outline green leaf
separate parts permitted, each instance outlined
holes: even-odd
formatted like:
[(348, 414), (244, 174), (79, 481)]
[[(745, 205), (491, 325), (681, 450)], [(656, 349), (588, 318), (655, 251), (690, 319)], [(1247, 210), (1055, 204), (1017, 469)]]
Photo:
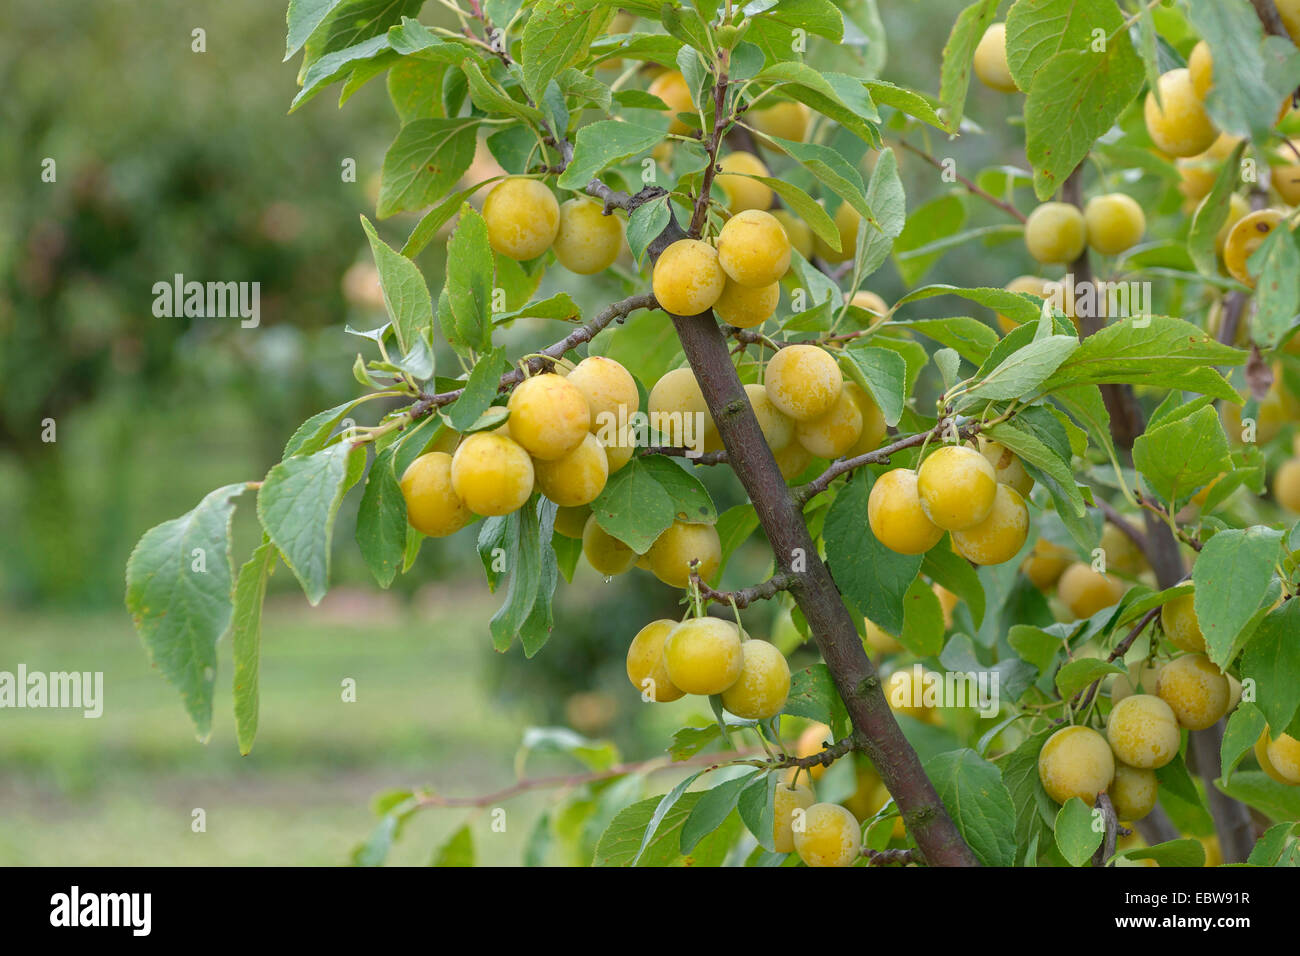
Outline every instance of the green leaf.
[(651, 840), (642, 848), (642, 840), (654, 815), (664, 798), (656, 796), (639, 802), (619, 812), (602, 834), (596, 848), (593, 866), (715, 866), (720, 864), (739, 830), (740, 822), (738, 816), (698, 843), (690, 856), (679, 853), (681, 828), (704, 793), (694, 792), (682, 795), (658, 821)]
[[(1049, 444), (1033, 430), (1030, 416), (1027, 412), (1016, 421), (999, 424), (985, 430), (986, 436), (1010, 450), (1028, 467), (1032, 467), (1042, 474), (1043, 481), (1057, 502), (1057, 511), (1073, 533), (1076, 528), (1081, 534), (1084, 529), (1071, 522), (1071, 518), (1081, 518), (1085, 513), (1086, 505), (1074, 477), (1068, 446), (1063, 450), (1056, 444)], [(1082, 544), (1092, 544), (1085, 540)]]
[[(639, 262), (643, 259), (647, 246), (667, 227), (671, 213), (668, 205), (668, 197), (665, 196), (638, 206), (629, 217), (626, 236), (630, 251), (635, 259)], [(671, 323), (660, 323), (665, 326), (671, 330)]]
[(668, 494), (673, 506), (675, 519), (689, 523), (715, 524), (718, 518), (716, 509), (707, 490), (695, 475), (672, 458), (661, 455), (649, 455), (640, 460), (643, 470), (661, 485)]
[(311, 454), (322, 449), (336, 427), (347, 415), (356, 406), (373, 398), (383, 397), (385, 393), (372, 393), (349, 401), (313, 415), (299, 426), (286, 444), (281, 458), (286, 458), (296, 455)]
[(1260, 837), (1248, 858), (1247, 863), (1254, 866), (1300, 866), (1300, 842), (1296, 838), (1296, 825), (1288, 821), (1271, 827)]
[(635, 457), (623, 468), (610, 477), (600, 496), (591, 505), (599, 526), (609, 534), (628, 545), (639, 554), (645, 553), (663, 531), (672, 523), (675, 513), (674, 499), (646, 464), (649, 457)]
[(1109, 37), (1103, 53), (1091, 49), (1061, 52), (1050, 58), (1036, 73), (1025, 102), (1026, 154), (1034, 170), (1034, 191), (1040, 200), (1047, 200), (1060, 188), (1069, 174), (1083, 161), (1094, 142), (1112, 126), (1141, 89), (1145, 76), (1142, 62), (1133, 49), (1127, 33), (1121, 32)]
[(1015, 860), (1016, 843), (1013, 836), (1016, 816), (1011, 797), (996, 767), (968, 748), (940, 754), (925, 762), (925, 770), (958, 829), (977, 857), (985, 866), (1011, 866)]
[(795, 214), (807, 224), (815, 234), (837, 252), (841, 250), (841, 236), (833, 220), (826, 212), (823, 206), (818, 203), (802, 189), (795, 185), (778, 178), (759, 176), (746, 177), (765, 184), (775, 192)]
[(1217, 244), (1218, 234), (1227, 221), (1230, 210), (1230, 200), (1238, 184), (1241, 173), (1241, 159), (1247, 144), (1244, 139), (1223, 164), (1210, 191), (1196, 208), (1188, 238), (1188, 252), (1197, 271), (1203, 276), (1217, 278), (1220, 272)]
[(1018, 845), (1026, 845), (1046, 824), (1054, 821), (1057, 810), (1056, 805), (1043, 789), (1038, 771), (1038, 755), (1051, 733), (1045, 731), (1026, 738), (1015, 750), (1001, 758), (1001, 777), (1015, 808), (1014, 837)]
[(976, 0), (965, 8), (955, 21), (943, 50), (939, 100), (946, 113), (945, 130), (953, 134), (960, 127), (970, 82), (974, 52), (987, 29), (994, 21), (1000, 0)]
[(473, 158), (476, 145), (476, 131), (480, 121), (477, 117), (416, 119), (403, 126), (385, 154), (377, 212), (378, 217), (382, 219), (403, 211), (420, 209), (440, 201), (467, 170)]
[[(491, 345), (491, 301), (494, 275), (493, 262), (486, 223), (482, 216), (466, 203), (462, 208), (457, 225), (447, 243), (446, 285), (444, 290), (454, 320), (455, 338), (448, 336), (452, 345), (460, 349), (485, 350)], [(443, 325), (445, 332), (448, 326), (444, 320)]]
[(685, 855), (690, 853), (704, 837), (718, 828), (736, 809), (742, 793), (757, 778), (761, 779), (767, 775), (757, 770), (731, 779), (703, 792), (701, 799), (697, 801), (682, 827), (680, 838), (680, 851)]
[(230, 554), (230, 531), (235, 499), (247, 489), (246, 483), (225, 485), (206, 495), (192, 511), (148, 530), (136, 545), (127, 563), (126, 605), (152, 663), (179, 692), (200, 739), (206, 741), (211, 732), (212, 694), (216, 669), (216, 643), (229, 627), (233, 615), (232, 586), (234, 571)]
[(318, 604), (328, 587), (332, 531), (339, 506), (346, 491), (359, 478), (366, 461), (365, 446), (354, 448), (344, 441), (309, 456), (289, 458), (271, 468), (258, 494), (257, 511), (262, 525), (301, 584), (310, 604)]
[(452, 835), (435, 853), (431, 865), (435, 867), (473, 867), (475, 863), (475, 854), (472, 835), (468, 825), (461, 825)]
[(834, 727), (846, 718), (846, 711), (842, 700), (839, 696), (826, 664), (818, 663), (792, 673), (790, 692), (782, 713), (806, 718)]
[(842, 351), (841, 364), (851, 378), (874, 399), (888, 425), (896, 426), (901, 418), (906, 397), (906, 362), (900, 354), (889, 349), (853, 344)]
[(498, 346), (483, 354), (473, 368), (460, 397), (442, 412), (443, 416), (454, 429), (461, 432), (468, 432), (489, 407), (498, 392), (502, 375), (507, 369), (504, 347)]
[[(504, 537), (501, 544), (509, 566), (509, 581), (502, 605), (491, 619), (489, 625), (495, 649), (503, 652), (508, 649), (533, 611), (542, 581), (542, 542), (537, 513), (533, 506), (527, 505), (506, 517)], [(549, 539), (544, 547), (550, 548)]]
[(1064, 51), (1080, 51), (1091, 48), (1094, 40), (1093, 31), (1100, 28), (1108, 36), (1122, 28), (1124, 21), (1120, 11), (1111, 0), (1017, 0), (1008, 11), (1006, 19), (1006, 56), (1008, 67), (1017, 86), (1022, 90), (1028, 91), (1036, 74), (1055, 55)]
[(947, 126), (935, 108), (935, 103), (923, 94), (880, 80), (869, 80), (865, 84), (874, 101), (898, 110), (946, 132)]
[[(942, 256), (945, 250), (941, 249), (921, 255), (907, 255), (931, 245), (941, 239), (955, 235), (965, 223), (967, 211), (965, 202), (960, 195), (953, 193), (936, 198), (916, 209), (908, 219), (893, 248), (896, 265), (905, 284), (910, 286), (919, 281)], [(996, 334), (984, 324), (965, 319), (988, 332), (996, 342)]]
[(1300, 707), (1300, 639), (1300, 602), (1292, 598), (1268, 614), (1254, 631), (1245, 649), (1241, 663), (1241, 676), (1255, 680), (1257, 706), (1270, 726), (1280, 730), (1290, 726)]
[(753, 505), (748, 502), (730, 507), (717, 518), (716, 527), (721, 543), (721, 556), (720, 568), (725, 569), (729, 558), (740, 545), (750, 538), (759, 525), (758, 517)]
[(267, 581), (276, 561), (277, 553), (273, 545), (265, 539), (240, 570), (235, 589), (232, 629), (232, 644), (234, 675), (233, 684), (234, 709), (238, 745), (241, 755), (247, 755), (251, 750), (258, 726), (261, 629), (261, 616)]
[(575, 141), (573, 158), (555, 184), (562, 189), (582, 190), (608, 166), (651, 149), (663, 141), (664, 135), (661, 131), (638, 126), (624, 121), (609, 120), (594, 122), (579, 129)]
[(532, 302), (512, 311), (496, 315), (493, 324), (500, 325), (525, 317), (538, 318), (575, 323), (581, 321), (581, 311), (568, 293), (558, 293), (545, 299)]
[(394, 60), (387, 35), (381, 34), (349, 47), (328, 53), (312, 63), (305, 71), (301, 88), (291, 103), (290, 112), (294, 111), (329, 85), (349, 74), (361, 64), (386, 54), (388, 62)]
[(437, 235), (442, 228), (462, 207), (467, 199), (482, 188), (492, 184), (503, 178), (496, 175), (458, 192), (452, 194), (426, 213), (411, 232), (401, 250), (402, 255), (411, 258), (417, 256)]
[(1211, 407), (1204, 407), (1186, 417), (1149, 429), (1135, 440), (1133, 451), (1134, 465), (1150, 488), (1166, 502), (1171, 503), (1180, 498), (1185, 498), (1231, 468), (1228, 444), (1217, 411)]
[(1055, 683), (1062, 699), (1067, 698), (1108, 674), (1122, 674), (1127, 672), (1123, 666), (1096, 658), (1081, 658), (1070, 662), (1061, 667), (1056, 675)]
[(944, 644), (944, 622), (942, 609), (937, 596), (930, 585), (919, 576), (911, 582), (904, 596), (904, 626), (897, 639), (917, 657), (935, 657), (942, 651)]
[(1211, 537), (1200, 553), (1193, 568), (1194, 607), (1205, 641), (1209, 658), (1221, 668), (1226, 668), (1234, 657), (1237, 638), (1266, 596), (1273, 576), (1274, 565), (1280, 558), (1282, 533), (1262, 526), (1256, 526), (1243, 530), (1223, 530)]
[(369, 471), (358, 510), (355, 537), (363, 558), (379, 585), (384, 588), (390, 587), (402, 562), (405, 547), (407, 523), (405, 502), (394, 466), (394, 459), (398, 445), (390, 445), (377, 455)]
[(1252, 703), (1242, 702), (1228, 717), (1220, 748), (1220, 756), (1223, 780), (1230, 780), (1234, 769), (1247, 754), (1251, 753), (1256, 742), (1265, 730), (1268, 721), (1259, 707)]
[(882, 545), (871, 531), (867, 518), (867, 504), (874, 476), (865, 471), (859, 473), (840, 490), (826, 517), (823, 535), (826, 548), (826, 559), (836, 583), (842, 593), (861, 614), (889, 633), (899, 634), (904, 628), (903, 598), (921, 566), (922, 555), (900, 555)]
[(1071, 797), (1063, 806), (1057, 817), (1054, 830), (1056, 845), (1068, 862), (1075, 867), (1085, 866), (1103, 841), (1104, 831), (1093, 828), (1094, 810), (1077, 797)]
[(1300, 819), (1300, 787), (1284, 785), (1273, 780), (1260, 770), (1235, 773), (1230, 783), (1218, 782), (1219, 789), (1232, 798), (1248, 804), (1275, 820), (1293, 822)]
[(1174, 840), (1162, 842), (1149, 847), (1138, 847), (1116, 853), (1114, 857), (1134, 860), (1151, 859), (1163, 867), (1204, 867), (1206, 858), (1204, 845), (1198, 840), (1191, 838), (1182, 838)]
[(871, 221), (874, 217), (865, 195), (865, 186), (858, 170), (851, 165), (836, 151), (821, 145), (794, 142), (769, 135), (768, 139), (774, 142), (812, 174), (815, 178), (843, 200), (851, 205), (864, 218)]
[(1249, 322), (1253, 341), (1265, 349), (1272, 348), (1286, 337), (1300, 308), (1300, 251), (1296, 243), (1296, 234), (1279, 225), (1265, 240), (1261, 247), (1248, 259), (1247, 269), (1258, 277), (1256, 284), (1256, 312)]
[(1051, 335), (1033, 341), (1011, 354), (960, 398), (963, 406), (979, 401), (1017, 399), (1035, 394), (1041, 387), (1069, 358), (1080, 346), (1079, 339), (1066, 335)]
[(1246, 352), (1216, 342), (1196, 326), (1182, 320), (1165, 316), (1152, 316), (1139, 320), (1128, 320), (1108, 326), (1085, 339), (1043, 386), (1042, 391), (1047, 393), (1072, 385), (1142, 382), (1145, 387), (1177, 388), (1239, 403), (1240, 397), (1212, 366), (1232, 366), (1244, 364)]
[[(880, 117), (863, 82), (847, 75), (832, 72), (822, 73), (805, 64), (794, 61), (770, 63), (755, 77), (756, 81), (771, 86), (778, 86), (783, 94), (801, 102), (831, 119), (869, 144), (875, 146), (879, 144), (879, 135), (874, 124)], [(785, 141), (776, 139), (784, 147)]]
[(681, 728), (674, 733), (668, 751), (674, 761), (680, 761), (688, 759), (703, 751), (705, 747), (721, 737), (721, 730), (715, 721), (702, 727), (687, 727)]
[(395, 251), (380, 239), (369, 220), (362, 215), (362, 224), (371, 246), (387, 310), (401, 351), (405, 353), (432, 329), (433, 319), (432, 303), (427, 285), (418, 267), (410, 260)]
[(533, 102), (541, 102), (548, 83), (585, 53), (593, 40), (602, 33), (614, 11), (610, 7), (592, 0), (538, 0), (524, 26), (522, 36), (521, 55), (524, 86)]
[(922, 572), (935, 582), (958, 596), (968, 609), (977, 628), (981, 625), (984, 617), (986, 601), (983, 585), (969, 562), (947, 549), (935, 548), (923, 555)]
[(1019, 325), (1036, 322), (1041, 313), (1041, 304), (1024, 295), (1010, 292), (1000, 288), (961, 288), (946, 284), (932, 284), (912, 291), (895, 303), (895, 309), (908, 303), (943, 295), (955, 295), (975, 302), (1005, 315)]
[(763, 849), (775, 854), (774, 839), (774, 792), (780, 781), (780, 774), (768, 773), (751, 780), (740, 795), (737, 808), (742, 820)]

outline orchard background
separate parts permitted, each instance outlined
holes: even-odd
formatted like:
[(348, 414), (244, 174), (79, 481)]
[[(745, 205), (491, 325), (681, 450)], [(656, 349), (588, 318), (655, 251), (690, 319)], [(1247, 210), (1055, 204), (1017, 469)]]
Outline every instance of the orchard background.
[[(225, 10), (202, 24), (181, 8), (50, 43), (87, 43), (69, 79), (14, 35), (4, 329), (5, 668), (104, 670), (107, 710), (98, 722), (58, 711), (4, 711), (1, 855), (20, 862), (1293, 864), (1300, 815), (1295, 182), (1300, 9), (1270, 2), (291, 4), (284, 23)], [(618, 361), (652, 411), (656, 384), (696, 379), (717, 429), (705, 465), (654, 442), (616, 469), (608, 438), (538, 436), (564, 416), (509, 394), (590, 354)], [(789, 663), (790, 692), (750, 720), (727, 633), (726, 680), (668, 703), (646, 703), (625, 672), (628, 645), (645, 624), (709, 613)], [(588, 539), (627, 544), (651, 567), (606, 580), (541, 495), (543, 463), (581, 443), (603, 464)], [(154, 283), (259, 281), (263, 314), (255, 329), (233, 318), (153, 314)], [(457, 510), (503, 475), (422, 456), (509, 445), (530, 476), (481, 522)], [(993, 714), (948, 701), (885, 701), (926, 674), (997, 675)], [(417, 460), (451, 471), (431, 505), (444, 539), (408, 530), (400, 480)], [(611, 238), (584, 247), (557, 204), (590, 196)], [(776, 314), (710, 307), (781, 278)], [(1130, 314), (1096, 315), (1094, 279), (1123, 283)], [(816, 779), (811, 837), (782, 780)], [(795, 341), (822, 375), (816, 410), (797, 407), (814, 375), (792, 371)], [(712, 242), (687, 249), (704, 271), (656, 271), (685, 236)], [(149, 660), (118, 613), (107, 611), (127, 570), (127, 602)], [(727, 220), (773, 234), (763, 208), (780, 213), (782, 243), (746, 239)], [(532, 205), (483, 204), (502, 181)], [(108, 92), (105, 70), (131, 70), (129, 90)], [(661, 533), (693, 543), (683, 555), (657, 543)], [(1040, 299), (1070, 274), (1076, 295)]]

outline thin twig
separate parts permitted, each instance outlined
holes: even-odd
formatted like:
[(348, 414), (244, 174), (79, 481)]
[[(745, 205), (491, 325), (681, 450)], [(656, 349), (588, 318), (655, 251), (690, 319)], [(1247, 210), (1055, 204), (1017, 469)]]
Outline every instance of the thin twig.
[(701, 579), (696, 570), (698, 558), (691, 561), (692, 568), (691, 577), (698, 589), (701, 597), (708, 601), (725, 604), (733, 604), (739, 609), (743, 609), (758, 601), (771, 599), (781, 592), (789, 589), (794, 583), (793, 576), (784, 572), (779, 572), (760, 584), (733, 591), (720, 591), (714, 589)]
[[(1028, 218), (1009, 202), (999, 199), (978, 186), (974, 182), (952, 170), (951, 175), (971, 193), (997, 207), (1023, 224)], [(941, 171), (949, 171), (942, 162), (924, 150), (902, 139), (896, 139), (897, 145), (920, 157)]]

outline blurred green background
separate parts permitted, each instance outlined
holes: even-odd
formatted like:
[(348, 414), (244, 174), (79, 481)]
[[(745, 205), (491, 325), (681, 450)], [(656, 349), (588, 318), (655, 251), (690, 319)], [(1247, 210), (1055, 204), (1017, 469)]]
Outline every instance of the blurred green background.
[[(510, 783), (523, 727), (564, 725), (616, 743), (625, 760), (653, 758), (698, 702), (643, 709), (623, 676), (623, 651), (642, 622), (677, 612), (676, 593), (640, 573), (606, 584), (587, 569), (558, 595), (556, 634), (534, 661), (492, 653), (486, 624), (497, 603), (477, 572), (472, 531), (425, 545), (417, 567), (386, 594), (375, 588), (352, 543), (354, 493), (337, 522), (332, 593), (314, 610), (282, 567), (272, 583), (264, 629), (261, 731), (251, 757), (238, 757), (227, 694), (219, 695), (213, 740), (198, 744), (173, 690), (150, 667), (122, 606), (123, 570), (131, 547), (146, 528), (186, 511), (216, 485), (262, 477), (299, 421), (354, 394), (351, 360), (366, 344), (343, 331), (380, 324), (359, 215), (373, 216), (378, 167), (397, 126), (381, 80), (369, 84), (340, 111), (329, 91), (290, 117), (297, 63), (283, 63), (284, 3), (203, 4), (166, 0), (129, 4), (15, 0), (0, 19), (0, 371), (0, 669), (103, 671), (107, 704), (97, 721), (66, 711), (0, 710), (0, 864), (342, 864), (374, 824), (369, 799), (391, 788), (432, 786), (449, 795), (482, 793)], [(890, 39), (889, 80), (933, 91), (946, 28), (964, 0), (881, 4)], [(179, 272), (188, 279), (261, 282), (261, 327), (243, 330), (236, 319), (155, 318), (151, 289)], [(540, 792), (512, 802), (504, 835), (474, 818), (480, 861), (517, 863), (530, 822), (552, 795)], [(970, 114), (994, 135), (963, 147), (969, 168), (1017, 158), (998, 153), (1019, 134), (1005, 122), (1010, 100), (974, 87)], [(945, 281), (997, 284), (1026, 269), (1020, 244), (997, 247), (999, 282), (990, 281), (989, 251), (971, 243), (944, 258)], [(468, 813), (443, 809), (418, 814), (389, 859), (421, 864)], [(769, 560), (757, 542), (728, 570), (728, 587), (758, 580)], [(930, 196), (937, 194), (933, 170), (903, 155), (904, 178)], [(515, 354), (559, 336), (544, 326), (516, 331)], [(871, 284), (891, 302), (903, 288), (891, 264)], [(530, 759), (529, 773), (578, 770), (569, 757)], [(568, 276), (570, 288), (585, 306), (601, 301), (601, 287)], [(246, 501), (236, 529), (240, 562), (253, 541)], [(720, 510), (740, 500), (737, 487), (711, 475)], [(434, 289), (440, 284), (437, 242), (420, 259)], [(396, 245), (415, 220), (401, 216), (380, 229)], [(760, 609), (746, 618), (754, 634), (771, 630)], [(355, 679), (358, 701), (342, 703), (341, 684)], [(229, 686), (229, 652), (223, 647), (219, 686)], [(206, 813), (206, 833), (191, 832), (194, 809)], [(346, 159), (356, 162), (356, 183), (340, 176)], [(206, 52), (192, 51), (194, 29), (203, 29)], [(57, 441), (42, 441), (45, 420), (54, 420)], [(53, 159), (55, 182), (41, 179)]]

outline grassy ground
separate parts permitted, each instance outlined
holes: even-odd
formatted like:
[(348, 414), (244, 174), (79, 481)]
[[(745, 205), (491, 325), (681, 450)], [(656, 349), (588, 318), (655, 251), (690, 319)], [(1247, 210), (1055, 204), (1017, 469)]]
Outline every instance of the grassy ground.
[[(510, 782), (512, 758), (529, 715), (495, 704), (482, 690), (486, 622), (495, 604), (491, 597), (428, 595), (405, 611), (367, 594), (334, 593), (316, 610), (294, 595), (269, 604), (264, 634), (261, 727), (254, 752), (241, 759), (235, 745), (229, 695), (229, 649), (223, 646), (214, 734), (207, 746), (197, 743), (174, 690), (151, 669), (125, 614), (26, 616), (0, 613), (1, 669), (103, 671), (105, 709), (99, 720), (60, 710), (0, 710), (0, 864), (151, 864), (184, 865), (341, 864), (375, 824), (368, 801), (387, 789), (432, 784), (448, 794), (480, 793)], [(516, 863), (539, 799), (511, 802), (505, 834), (494, 834), (486, 824), (474, 828), (480, 863)], [(389, 859), (395, 863), (426, 863), (437, 844), (466, 818), (462, 810), (418, 813)], [(342, 702), (342, 681), (356, 680), (357, 702)], [(192, 832), (192, 814), (199, 807), (206, 814), (206, 832)]]

